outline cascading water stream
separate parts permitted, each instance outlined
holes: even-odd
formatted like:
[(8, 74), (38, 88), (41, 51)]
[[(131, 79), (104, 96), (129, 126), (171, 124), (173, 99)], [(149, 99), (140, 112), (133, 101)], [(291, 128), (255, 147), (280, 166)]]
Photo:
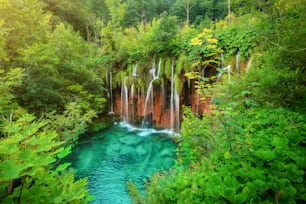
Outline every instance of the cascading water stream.
[(179, 98), (179, 94), (176, 89), (176, 87), (174, 87), (174, 92), (175, 98), (173, 99), (175, 99), (174, 103), (175, 107), (175, 111), (176, 117), (175, 116), (176, 122), (175, 131), (178, 132), (179, 132), (180, 128), (179, 112), (180, 110)]
[(219, 67), (222, 68), (224, 63), (224, 55), (222, 52), (220, 55), (220, 60)]
[[(148, 113), (148, 107), (149, 101), (151, 98), (151, 104), (152, 110), (151, 108), (152, 113), (152, 115), (154, 111), (153, 110), (153, 80), (152, 80), (149, 85), (146, 95), (144, 108), (143, 115), (142, 127), (144, 128), (149, 126)], [(153, 117), (153, 115), (151, 116)]]
[(251, 57), (248, 62), (247, 66), (246, 67), (246, 73), (248, 73), (252, 63), (253, 58)]
[(236, 67), (236, 72), (239, 73), (240, 73), (240, 54), (239, 51), (236, 55), (236, 66), (235, 69)]
[(157, 75), (155, 79), (159, 79), (160, 75), (161, 65), (162, 61), (161, 57), (159, 60), (158, 69)]
[(174, 120), (174, 91), (175, 87), (174, 80), (174, 60), (172, 57), (171, 70), (171, 88), (170, 105), (170, 126), (172, 130), (175, 130), (174, 125), (175, 127)]
[(132, 75), (133, 77), (137, 77), (138, 76), (137, 73), (137, 65), (135, 64), (134, 63), (132, 71)]
[[(155, 80), (159, 79), (161, 66), (161, 63), (162, 61), (160, 57), (158, 65), (157, 74), (156, 71), (156, 67), (155, 56), (152, 63), (152, 67), (150, 71), (150, 72), (153, 78), (150, 82), (148, 87), (146, 95), (144, 108), (143, 115), (142, 127), (145, 127), (143, 128), (150, 126), (150, 122), (148, 119), (148, 106), (150, 102), (151, 102), (151, 106), (152, 120), (154, 119), (154, 102), (153, 93), (154, 95), (153, 84), (154, 80)], [(150, 100), (151, 98), (151, 101)]]
[(121, 117), (124, 122), (129, 122), (129, 111), (128, 104), (129, 106), (128, 99), (128, 89), (126, 81), (127, 79), (126, 77), (123, 81), (121, 89)]
[(110, 92), (109, 90), (110, 94), (110, 110), (109, 114), (113, 115), (114, 113), (113, 106), (113, 102), (112, 87), (112, 72), (110, 69), (109, 76), (109, 86)]
[(129, 106), (128, 99), (128, 88), (126, 82), (127, 78), (125, 78), (124, 83), (125, 97), (125, 112), (126, 122), (129, 122), (129, 111), (128, 104)]
[(131, 101), (132, 105), (131, 118), (133, 124), (135, 120), (135, 109), (134, 102), (135, 88), (134, 84), (132, 84), (131, 89)]
[(221, 69), (223, 70), (223, 71), (219, 72), (217, 76), (217, 81), (221, 81), (220, 80), (222, 76), (223, 72), (224, 71), (227, 71), (228, 75), (228, 79), (230, 82), (231, 75), (230, 71), (231, 73), (231, 65), (229, 65)]
[(120, 117), (122, 121), (123, 119), (123, 108), (124, 110), (123, 106), (124, 92), (124, 85), (122, 82), (121, 87), (121, 98), (120, 105), (121, 109), (120, 110)]

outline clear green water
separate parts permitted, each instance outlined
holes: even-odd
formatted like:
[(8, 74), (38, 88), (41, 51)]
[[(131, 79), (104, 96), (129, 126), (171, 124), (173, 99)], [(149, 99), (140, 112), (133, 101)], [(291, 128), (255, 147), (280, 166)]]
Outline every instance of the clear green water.
[(136, 183), (137, 187), (143, 190), (144, 180), (159, 170), (167, 170), (174, 164), (175, 150), (175, 145), (169, 137), (169, 133), (150, 129), (137, 129), (123, 124), (119, 124), (80, 141), (78, 145), (74, 148), (72, 153), (67, 159), (77, 171), (77, 177), (88, 177), (89, 181), (89, 188), (90, 192), (96, 199), (91, 203), (104, 204), (126, 204), (133, 203), (127, 192), (126, 185), (127, 181), (132, 180)]

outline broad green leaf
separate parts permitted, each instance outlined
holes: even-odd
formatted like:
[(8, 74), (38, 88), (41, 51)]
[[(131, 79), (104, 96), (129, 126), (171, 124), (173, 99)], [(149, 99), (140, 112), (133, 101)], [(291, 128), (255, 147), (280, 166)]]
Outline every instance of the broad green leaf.
[(6, 160), (0, 163), (0, 181), (8, 181), (10, 180), (19, 178), (20, 175), (22, 171), (30, 166), (31, 165), (22, 164), (18, 164), (15, 160), (11, 159), (7, 160)]
[(70, 163), (65, 163), (61, 164), (57, 167), (55, 171), (60, 171), (64, 170), (72, 164)]
[(71, 153), (71, 148), (73, 147), (69, 146), (67, 147), (62, 149), (62, 151), (57, 154), (57, 156), (60, 160), (61, 159), (65, 157)]

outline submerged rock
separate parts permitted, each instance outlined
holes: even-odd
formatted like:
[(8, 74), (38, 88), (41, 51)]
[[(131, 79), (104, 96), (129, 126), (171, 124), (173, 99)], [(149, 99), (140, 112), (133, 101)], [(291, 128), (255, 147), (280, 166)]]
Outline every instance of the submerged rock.
[(169, 157), (173, 156), (173, 150), (171, 149), (165, 148), (161, 150), (159, 154), (160, 154), (161, 157), (168, 157), (169, 155)]

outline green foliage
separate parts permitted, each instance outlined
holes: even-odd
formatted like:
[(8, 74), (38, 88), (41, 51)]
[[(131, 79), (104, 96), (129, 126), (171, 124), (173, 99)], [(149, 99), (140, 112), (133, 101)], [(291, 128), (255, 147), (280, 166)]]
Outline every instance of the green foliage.
[(183, 164), (183, 166), (187, 166), (197, 159), (207, 154), (207, 151), (210, 147), (213, 141), (212, 135), (208, 128), (212, 119), (208, 116), (204, 121), (200, 118), (192, 113), (189, 107), (184, 108), (184, 113), (182, 127), (181, 132), (182, 136), (179, 141), (179, 145), (178, 158), (177, 160), (178, 164)]
[[(83, 88), (87, 90), (89, 96), (95, 94), (96, 99), (101, 92), (101, 87), (102, 83), (93, 70), (86, 68), (86, 63), (91, 63), (83, 55), (84, 50), (88, 49), (80, 37), (74, 33), (70, 28), (66, 28), (63, 24), (59, 24), (50, 37), (47, 43), (38, 43), (21, 50), (21, 56), (19, 61), (23, 64), (26, 76), (23, 81), (23, 85), (17, 91), (19, 102), (31, 110), (37, 112), (56, 110), (62, 109), (67, 101), (71, 101), (71, 90), (69, 90), (69, 86), (76, 83), (81, 84)], [(96, 106), (99, 111), (102, 106)]]
[(14, 121), (6, 121), (2, 129), (3, 138), (1, 138), (0, 153), (1, 162), (0, 163), (0, 200), (4, 203), (36, 203), (40, 202), (53, 203), (86, 203), (90, 198), (86, 189), (87, 181), (85, 178), (74, 182), (74, 172), (70, 170), (66, 170), (69, 164), (67, 163), (57, 166), (57, 161), (70, 153), (71, 147), (65, 147), (63, 142), (57, 140), (58, 135), (55, 131), (45, 130), (46, 125), (46, 121), (35, 121), (35, 116), (26, 114)]
[(0, 21), (0, 63), (4, 62), (2, 61), (7, 61), (7, 54), (4, 48), (5, 43), (6, 43), (7, 34), (7, 30), (5, 30), (3, 24), (5, 23), (2, 21)]
[[(223, 115), (219, 125), (215, 120), (213, 127), (209, 125), (210, 120), (205, 118), (203, 122), (193, 116), (187, 111), (184, 119), (182, 143), (179, 150), (185, 152), (183, 158), (191, 164), (184, 170), (177, 169), (174, 173), (167, 175), (157, 175), (153, 177), (148, 188), (149, 195), (147, 199), (151, 203), (246, 203), (253, 202), (258, 203), (265, 202), (294, 203), (306, 199), (306, 190), (303, 186), (304, 179), (305, 159), (303, 155), (305, 136), (305, 115), (298, 114), (284, 109), (254, 109), (238, 115)], [(209, 145), (209, 149), (204, 150), (203, 144)], [(220, 125), (225, 128), (216, 128)], [(204, 125), (206, 120), (208, 124)], [(197, 135), (195, 130), (199, 131)]]
[(6, 72), (0, 70), (0, 94), (1, 92), (0, 99), (0, 115), (2, 115), (2, 117), (8, 117), (12, 112), (14, 110), (18, 109), (19, 107), (15, 100), (14, 94), (12, 94), (13, 89), (16, 88), (20, 86), (22, 82), (21, 80), (23, 75), (22, 70), (21, 68), (16, 68)]
[(0, 17), (3, 22), (4, 31), (8, 32), (6, 40), (6, 47), (7, 53), (11, 53), (9, 55), (10, 58), (18, 55), (19, 48), (24, 48), (36, 42), (41, 42), (45, 40), (48, 32), (50, 31), (50, 26), (49, 26), (51, 15), (43, 13), (43, 9), (42, 4), (39, 0), (29, 0), (21, 1), (11, 0), (13, 1), (2, 0), (0, 4)]
[(236, 103), (235, 106), (244, 108), (246, 107), (250, 107), (250, 104), (246, 104), (248, 101), (252, 103), (256, 103), (257, 105), (271, 107), (285, 107), (298, 110), (303, 110), (304, 108), (305, 95), (306, 91), (303, 85), (305, 82), (301, 69), (292, 70), (288, 68), (276, 68), (270, 67), (267, 65), (260, 69), (251, 69), (249, 73), (241, 80), (234, 80), (229, 86), (230, 92), (229, 96), (229, 100)]
[[(212, 114), (201, 118), (192, 114), (189, 108), (185, 109), (177, 158), (177, 163), (174, 169), (167, 173), (159, 173), (153, 176), (147, 184), (147, 196), (140, 201), (146, 203), (302, 203), (306, 201), (305, 174), (305, 146), (306, 128), (305, 123), (306, 118), (304, 104), (305, 98), (304, 75), (305, 69), (301, 59), (304, 52), (303, 44), (293, 43), (304, 39), (299, 31), (303, 30), (300, 18), (304, 15), (300, 8), (294, 6), (298, 1), (291, 3), (283, 1), (275, 1), (268, 5), (259, 5), (265, 13), (254, 12), (250, 15), (234, 18), (230, 26), (224, 21), (218, 23), (216, 36), (220, 40), (218, 44), (225, 52), (226, 59), (238, 52), (245, 58), (253, 55), (255, 64), (258, 68), (252, 67), (246, 75), (232, 76), (230, 81), (220, 79), (219, 83), (211, 84), (212, 79), (200, 77), (198, 72), (190, 72), (185, 75), (191, 80), (199, 80), (196, 86), (198, 92), (215, 103), (212, 107)], [(294, 25), (298, 27), (297, 36), (285, 37), (283, 31), (292, 33), (286, 29)], [(201, 41), (195, 38), (192, 43), (201, 45)], [(258, 41), (259, 36), (266, 40), (267, 44)], [(289, 17), (294, 14), (296, 19)], [(276, 11), (281, 11), (278, 16)]]
[(198, 34), (195, 38), (191, 39), (190, 43), (187, 48), (189, 56), (192, 60), (193, 62), (193, 66), (203, 66), (205, 67), (209, 65), (214, 65), (218, 64), (217, 59), (218, 54), (219, 54), (223, 51), (217, 46), (218, 39), (215, 38), (212, 33), (212, 30), (206, 29), (204, 29), (202, 33)]
[(239, 52), (242, 57), (245, 58), (249, 57), (259, 42), (258, 35), (258, 28), (257, 24), (259, 24), (261, 18), (254, 17), (249, 14), (239, 18), (234, 18), (232, 23), (229, 27), (224, 20), (217, 23), (218, 28), (217, 37), (219, 41), (218, 46), (223, 49), (227, 57), (234, 56)]
[(42, 0), (45, 4), (44, 9), (52, 12), (56, 17), (60, 19), (60, 20), (53, 18), (54, 21), (62, 21), (67, 22), (71, 25), (73, 26), (74, 30), (79, 31), (85, 40), (89, 37), (88, 34), (89, 30), (90, 18), (89, 8), (87, 6), (86, 8), (86, 3), (82, 0)]
[(162, 14), (160, 19), (156, 25), (155, 27), (153, 24), (153, 35), (151, 41), (154, 45), (153, 46), (153, 53), (160, 54), (164, 54), (167, 56), (171, 55), (176, 46), (174, 39), (176, 38), (177, 30), (177, 21), (176, 17), (170, 16), (169, 16), (165, 13), (163, 14)]

